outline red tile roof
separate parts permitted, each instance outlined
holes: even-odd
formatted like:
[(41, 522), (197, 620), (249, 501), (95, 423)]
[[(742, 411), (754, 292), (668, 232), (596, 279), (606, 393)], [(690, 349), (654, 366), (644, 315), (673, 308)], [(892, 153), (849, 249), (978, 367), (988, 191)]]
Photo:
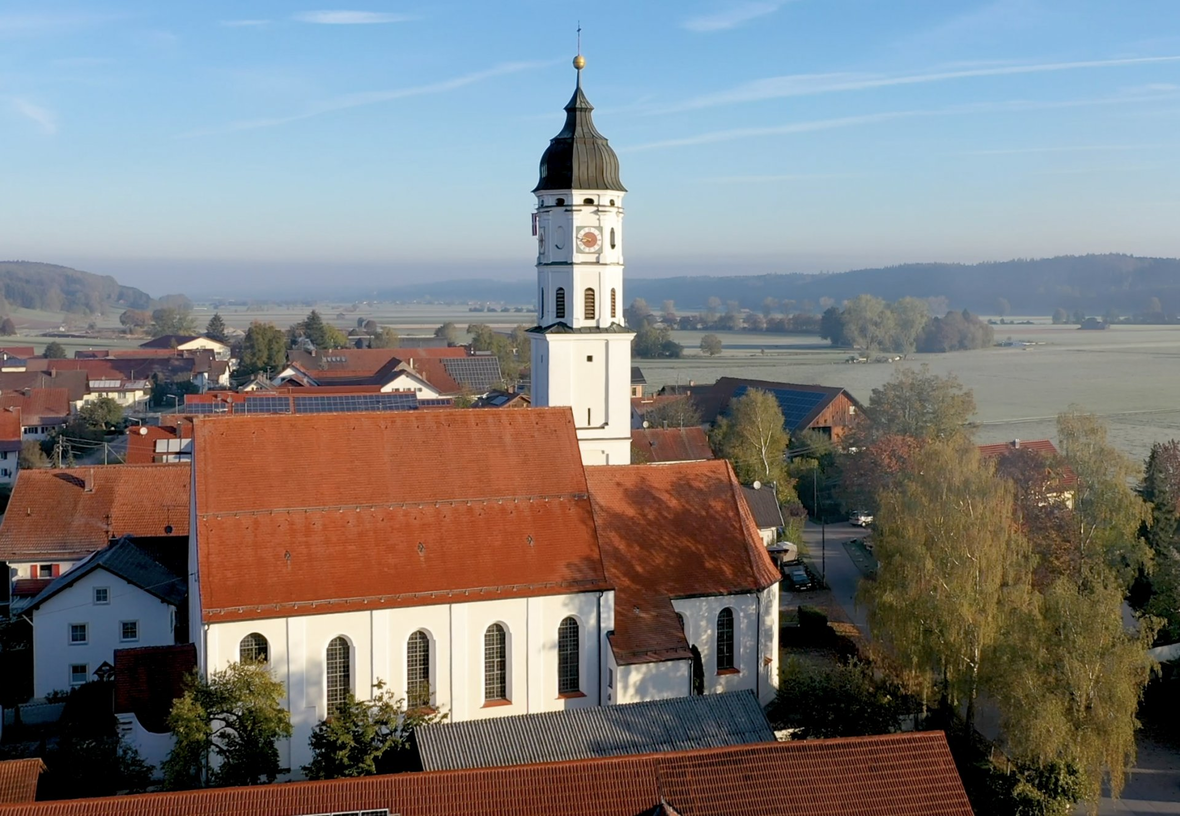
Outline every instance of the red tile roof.
[[(413, 350), (415, 353), (403, 359), (400, 368), (407, 369), (427, 382), (442, 395), (450, 395), (457, 394), (462, 391), (462, 387), (454, 380), (443, 365), (441, 359), (416, 355), (417, 350)], [(425, 349), (438, 351), (443, 349)]]
[(782, 578), (767, 553), (729, 461), (713, 460), (662, 465), (599, 466), (586, 469), (607, 577), (616, 589), (616, 629), (611, 641), (618, 663), (647, 662), (688, 657), (688, 645), (669, 599), (679, 597), (741, 593), (766, 588)]
[[(320, 415), (281, 415), (198, 418), (195, 424), (195, 485), (203, 614), (206, 620), (233, 620), (324, 612), (327, 603), (332, 610), (417, 605), (483, 597), (514, 597), (607, 589), (572, 417), (567, 408), (521, 411), (452, 410)], [(324, 547), (331, 547), (333, 562), (358, 568), (324, 569)]]
[(31, 388), (52, 388), (59, 387), (67, 389), (69, 402), (80, 402), (88, 392), (88, 377), (85, 371), (72, 371), (56, 370), (50, 371), (31, 370), (20, 372), (0, 372), (0, 394)]
[(3, 810), (5, 816), (264, 816), (384, 809), (402, 816), (497, 816), (507, 813), (524, 816), (579, 813), (588, 816), (634, 816), (664, 807), (663, 812), (702, 816), (972, 816), (971, 809), (942, 731), (779, 743), (486, 769), (397, 774), (361, 778), (39, 803)]
[(21, 359), (27, 359), (36, 356), (36, 352), (34, 346), (5, 346), (0, 348), (0, 355), (6, 355)]
[(704, 430), (698, 426), (683, 428), (656, 428), (636, 429), (632, 431), (632, 448), (648, 463), (661, 463), (713, 459), (714, 455)]
[(1076, 473), (1067, 465), (1061, 461), (1059, 452), (1050, 440), (1014, 440), (1006, 443), (991, 444), (978, 446), (981, 457), (987, 459), (1001, 458), (1019, 450), (1028, 450), (1045, 457), (1050, 462), (1050, 467), (1056, 464), (1060, 487), (1076, 487), (1078, 480)]
[(197, 668), (195, 644), (188, 644), (119, 649), (114, 652), (115, 683), (114, 696), (115, 714), (134, 713), (142, 726), (151, 733), (168, 733), (167, 721), (174, 700), (183, 695), (185, 677)]
[(9, 451), (20, 451), (22, 442), (22, 425), (20, 408), (0, 410), (0, 450)]
[(28, 759), (16, 759), (0, 761), (0, 805), (9, 804), (21, 804), (35, 801), (39, 775), (46, 769), (44, 764), (40, 758), (30, 758)]
[(19, 409), (23, 423), (26, 427), (57, 424), (63, 424), (70, 411), (69, 392), (67, 388), (27, 388), (22, 390), (0, 393), (0, 410)]
[[(77, 558), (106, 547), (110, 540), (128, 534), (139, 537), (184, 536), (188, 534), (190, 473), (189, 464), (162, 464), (158, 465), (117, 465), (20, 471), (8, 509), (0, 526), (0, 560), (27, 561), (44, 557)], [(93, 491), (86, 490), (87, 479), (92, 481)]]
[(678, 394), (676, 395), (647, 395), (640, 397), (632, 397), (631, 402), (632, 408), (641, 414), (643, 414), (652, 409), (683, 400), (689, 399), (688, 394)]
[(54, 582), (55, 578), (32, 578), (28, 579), (18, 579), (13, 582), (12, 587), (12, 593), (14, 597), (17, 596), (32, 598)]
[(164, 461), (163, 454), (157, 454), (156, 443), (161, 440), (172, 440), (192, 437), (192, 422), (182, 418), (175, 419), (168, 417), (178, 424), (155, 426), (139, 425), (127, 429), (127, 448), (123, 458), (124, 464), (133, 465), (149, 464)]

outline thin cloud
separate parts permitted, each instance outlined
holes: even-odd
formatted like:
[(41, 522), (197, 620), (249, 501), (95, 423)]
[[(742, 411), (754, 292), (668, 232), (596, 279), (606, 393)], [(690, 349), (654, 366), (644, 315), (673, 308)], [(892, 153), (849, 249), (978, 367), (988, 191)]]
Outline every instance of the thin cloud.
[(236, 28), (243, 27), (260, 27), (269, 25), (271, 21), (267, 19), (241, 19), (237, 20), (224, 20), (219, 22), (222, 27)]
[(714, 177), (701, 179), (707, 183), (730, 184), (740, 184), (797, 181), (861, 178), (864, 174), (842, 173), (821, 173), (819, 174), (770, 174)]
[(886, 87), (933, 83), (971, 78), (1005, 76), (1180, 62), (1180, 55), (986, 67), (972, 69), (932, 71), (924, 73), (892, 76), (843, 72), (837, 73), (792, 75), (755, 80), (718, 93), (706, 95), (654, 111), (654, 113), (668, 113), (779, 98), (864, 90)]
[(417, 19), (414, 15), (391, 13), (342, 10), (326, 10), (322, 11), (311, 11), (296, 13), (292, 18), (299, 22), (328, 25), (359, 25), (395, 23), (411, 21)]
[(119, 19), (115, 15), (79, 13), (46, 13), (24, 14), (16, 13), (12, 14), (0, 14), (0, 36), (29, 36), (53, 34), (66, 30), (84, 27)]
[(13, 108), (16, 112), (30, 120), (39, 126), (43, 133), (50, 135), (57, 133), (57, 120), (53, 112), (22, 97), (14, 97), (10, 100)]
[(990, 102), (962, 104), (938, 109), (923, 109), (899, 111), (808, 121), (775, 126), (733, 129), (704, 133), (692, 136), (644, 144), (620, 147), (621, 152), (639, 152), (651, 150), (719, 143), (769, 136), (786, 135), (876, 124), (910, 118), (953, 116), (986, 113), (1023, 112), (1148, 102), (1152, 103), (1180, 98), (1180, 93), (1166, 93), (1153, 96), (1120, 96), (1075, 100), (1052, 101), (1012, 100), (995, 103)]
[(533, 61), (500, 64), (489, 69), (422, 86), (382, 91), (360, 92), (346, 95), (314, 104), (305, 111), (287, 116), (251, 119), (182, 134), (180, 138), (191, 138), (280, 126), (337, 111), (412, 97), (443, 93), (492, 78), (546, 66), (548, 63)]
[(716, 13), (689, 18), (682, 23), (682, 28), (699, 33), (706, 33), (732, 29), (757, 18), (771, 14), (786, 4), (787, 0), (764, 0), (760, 2), (748, 2), (737, 4)]
[(1163, 149), (1171, 146), (1159, 144), (1136, 144), (1134, 145), (1085, 145), (1063, 146), (1029, 147), (1005, 149), (991, 149), (964, 151), (954, 154), (965, 156), (988, 156), (1084, 152), (1131, 151)]

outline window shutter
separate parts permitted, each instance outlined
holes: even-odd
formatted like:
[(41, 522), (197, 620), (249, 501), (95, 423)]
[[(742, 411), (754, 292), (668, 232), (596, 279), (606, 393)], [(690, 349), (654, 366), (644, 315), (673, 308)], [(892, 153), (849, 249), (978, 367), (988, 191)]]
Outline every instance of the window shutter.
[(60, 574), (60, 564), (54, 563), (51, 568), (51, 573), (53, 577), (58, 577)]

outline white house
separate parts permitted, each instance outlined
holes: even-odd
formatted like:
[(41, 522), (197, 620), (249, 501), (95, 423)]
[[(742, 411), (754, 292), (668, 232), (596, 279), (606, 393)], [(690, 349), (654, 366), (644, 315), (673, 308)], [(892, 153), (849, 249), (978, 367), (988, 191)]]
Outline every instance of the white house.
[(117, 648), (170, 645), (187, 638), (187, 632), (178, 632), (178, 612), (183, 620), (186, 585), (183, 576), (160, 563), (149, 552), (130, 539), (122, 539), (76, 564), (35, 597), (23, 614), (32, 620), (34, 656), (34, 696), (43, 697), (55, 690), (66, 690), (94, 679), (94, 673), (103, 663), (113, 668)]
[(139, 348), (163, 350), (173, 349), (179, 352), (198, 350), (209, 350), (213, 352), (216, 360), (230, 361), (231, 349), (229, 345), (205, 336), (177, 335), (164, 335), (140, 344)]
[(366, 699), (379, 679), (412, 702), (435, 706), (457, 720), (689, 695), (696, 684), (705, 692), (752, 689), (766, 702), (773, 694), (777, 662), (777, 572), (769, 562), (727, 462), (583, 469), (573, 417), (567, 408), (514, 411), (451, 410), (376, 414), (237, 416), (195, 421), (190, 606), (199, 669), (206, 673), (239, 659), (265, 658), (284, 681), (295, 734), (282, 748), (284, 763), (295, 769), (309, 760), (309, 732), (349, 692)]

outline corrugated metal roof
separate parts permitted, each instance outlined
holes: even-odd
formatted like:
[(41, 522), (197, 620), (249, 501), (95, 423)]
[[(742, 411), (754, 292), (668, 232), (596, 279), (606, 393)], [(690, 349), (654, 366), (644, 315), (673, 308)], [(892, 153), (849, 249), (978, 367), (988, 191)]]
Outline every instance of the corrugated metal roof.
[(774, 734), (759, 703), (751, 690), (731, 693), (494, 718), (464, 722), (427, 725), (417, 729), (414, 735), (420, 761), (424, 770), (459, 770), (659, 752), (724, 747), (774, 741)]

